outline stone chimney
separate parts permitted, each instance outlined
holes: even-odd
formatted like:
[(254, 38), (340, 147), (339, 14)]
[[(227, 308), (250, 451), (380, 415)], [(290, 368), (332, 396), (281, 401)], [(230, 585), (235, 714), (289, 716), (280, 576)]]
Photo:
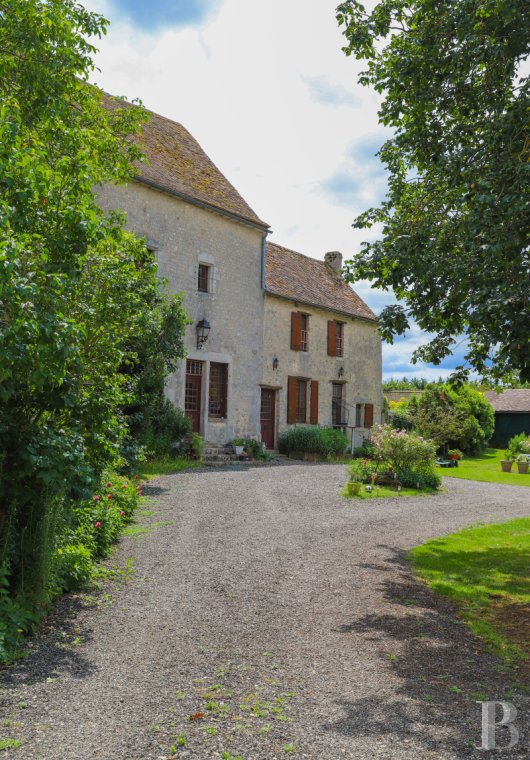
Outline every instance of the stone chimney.
[(342, 280), (342, 254), (337, 251), (333, 251), (325, 254), (324, 259), (325, 263), (332, 272), (337, 280)]

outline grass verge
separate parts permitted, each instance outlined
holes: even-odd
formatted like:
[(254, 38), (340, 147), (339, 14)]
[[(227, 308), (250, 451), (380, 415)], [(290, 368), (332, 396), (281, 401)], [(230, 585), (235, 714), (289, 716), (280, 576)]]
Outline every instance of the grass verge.
[(509, 664), (530, 664), (530, 644), (528, 640), (530, 621), (530, 579), (528, 571), (530, 564), (530, 518), (519, 518), (505, 523), (471, 527), (454, 534), (432, 540), (412, 550), (408, 555), (418, 576), (433, 590), (450, 598), (456, 605), (461, 619)]
[(507, 473), (502, 473), (500, 462), (504, 457), (504, 450), (487, 448), (480, 456), (474, 457), (468, 457), (460, 461), (458, 468), (437, 468), (437, 472), (446, 477), (465, 479), (487, 482), (491, 482), (530, 487), (530, 474), (523, 475), (518, 473), (515, 463), (513, 466), (515, 472)]
[(193, 460), (181, 457), (171, 458), (158, 459), (145, 462), (141, 465), (139, 472), (142, 479), (148, 480), (163, 475), (175, 474), (183, 471), (196, 469), (203, 464), (198, 460)]

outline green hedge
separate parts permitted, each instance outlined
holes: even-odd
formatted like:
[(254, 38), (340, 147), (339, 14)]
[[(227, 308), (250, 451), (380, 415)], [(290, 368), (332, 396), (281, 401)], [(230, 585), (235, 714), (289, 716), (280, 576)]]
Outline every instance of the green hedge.
[(287, 454), (291, 452), (297, 452), (317, 454), (324, 458), (343, 455), (348, 450), (349, 442), (346, 436), (340, 431), (333, 428), (323, 428), (316, 426), (304, 426), (302, 427), (293, 427), (281, 433), (279, 437), (278, 444), (280, 453)]
[[(49, 601), (64, 592), (74, 591), (86, 585), (92, 577), (96, 562), (109, 554), (112, 545), (117, 539), (124, 526), (131, 520), (140, 498), (141, 488), (138, 476), (127, 478), (113, 473), (104, 475), (99, 486), (90, 497), (73, 505), (64, 504), (59, 514), (54, 550), (50, 559), (46, 596)], [(0, 566), (0, 661), (8, 662), (15, 657), (25, 636), (34, 632), (39, 620), (46, 611), (46, 607), (35, 608), (22, 597), (10, 593), (10, 566), (5, 560)]]

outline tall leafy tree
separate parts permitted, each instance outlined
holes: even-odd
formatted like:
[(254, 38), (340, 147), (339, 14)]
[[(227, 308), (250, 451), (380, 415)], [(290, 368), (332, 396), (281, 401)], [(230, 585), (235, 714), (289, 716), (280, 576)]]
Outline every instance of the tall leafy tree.
[(382, 204), (361, 214), (354, 223), (357, 228), (379, 227), (382, 233), (377, 241), (364, 243), (359, 254), (347, 265), (350, 278), (369, 278), (381, 289), (393, 288), (401, 304), (384, 308), (380, 320), (382, 336), (389, 341), (406, 331), (411, 317), (435, 338), (415, 352), (414, 358), (437, 364), (450, 353), (458, 334), (466, 333), (469, 344), (466, 363), (478, 372), (498, 378), (515, 369), (522, 381), (530, 380), (530, 96), (527, 58), (530, 48), (530, 3), (520, 0), (380, 0), (370, 12), (358, 1), (341, 2), (336, 13), (347, 40), (345, 52), (368, 63), (359, 81), (382, 95), (379, 123), (394, 129), (394, 136), (384, 144), (378, 154), (389, 170), (388, 194)]
[(146, 117), (141, 107), (103, 108), (103, 95), (89, 84), (94, 48), (88, 41), (105, 33), (107, 21), (70, 0), (0, 0), (0, 569), (9, 567), (11, 590), (34, 609), (46, 601), (50, 558), (61, 517), (70, 500), (87, 494), (104, 468), (117, 463), (124, 426), (121, 409), (136, 389), (122, 369), (125, 363), (138, 361), (134, 346), (159, 337), (161, 322), (168, 319), (174, 327), (167, 347), (174, 357), (181, 356), (185, 316), (178, 298), (168, 302), (160, 291), (154, 262), (146, 254), (144, 243), (125, 231), (120, 215), (105, 215), (97, 205), (93, 189), (104, 182), (126, 182), (134, 173), (133, 163), (143, 158), (134, 138)]

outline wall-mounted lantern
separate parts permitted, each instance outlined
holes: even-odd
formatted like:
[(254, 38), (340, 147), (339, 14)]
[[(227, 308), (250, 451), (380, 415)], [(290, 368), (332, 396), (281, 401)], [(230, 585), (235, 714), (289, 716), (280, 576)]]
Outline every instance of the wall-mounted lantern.
[(338, 377), (341, 378), (343, 377), (344, 373), (344, 369), (343, 367), (339, 367), (338, 372)]
[(272, 362), (273, 370), (277, 370), (279, 366), (279, 362), (278, 358), (275, 357)]
[(202, 319), (196, 324), (197, 340), (197, 348), (201, 350), (203, 346), (208, 339), (211, 327), (209, 323), (206, 319)]

